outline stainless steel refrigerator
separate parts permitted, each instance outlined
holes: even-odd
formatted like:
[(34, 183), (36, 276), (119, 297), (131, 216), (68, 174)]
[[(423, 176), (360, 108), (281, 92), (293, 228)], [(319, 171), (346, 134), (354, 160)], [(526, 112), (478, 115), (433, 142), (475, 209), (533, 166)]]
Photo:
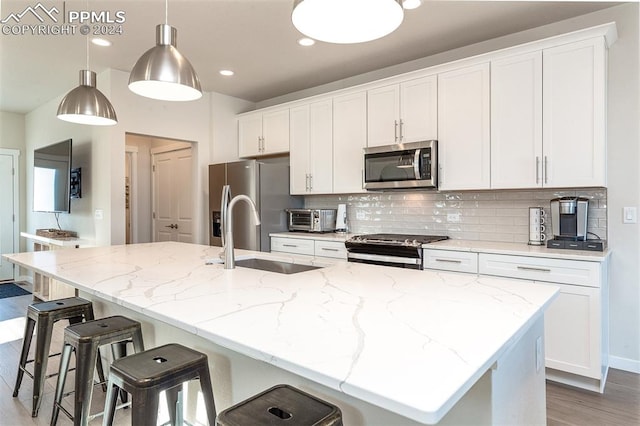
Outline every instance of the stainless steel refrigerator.
[(285, 209), (292, 207), (303, 207), (303, 197), (289, 195), (289, 157), (284, 157), (261, 160), (250, 160), (216, 164), (209, 165), (209, 201), (210, 245), (217, 246), (222, 246), (221, 211), (221, 203), (222, 187), (226, 184), (230, 185), (232, 197), (242, 194), (249, 196), (255, 203), (261, 219), (261, 225), (255, 226), (249, 206), (245, 203), (236, 203), (233, 210), (233, 225), (234, 247), (258, 251), (270, 251), (270, 239), (269, 234), (273, 232), (282, 232), (287, 230), (287, 221)]

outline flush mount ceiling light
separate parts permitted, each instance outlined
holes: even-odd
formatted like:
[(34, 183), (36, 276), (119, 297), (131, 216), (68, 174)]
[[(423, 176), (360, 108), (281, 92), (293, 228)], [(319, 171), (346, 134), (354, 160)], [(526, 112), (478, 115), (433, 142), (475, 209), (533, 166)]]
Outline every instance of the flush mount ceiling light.
[(138, 59), (131, 72), (128, 86), (130, 90), (139, 95), (155, 99), (171, 101), (186, 101), (199, 99), (202, 95), (200, 81), (191, 64), (177, 49), (177, 29), (167, 24), (167, 2), (165, 2), (165, 24), (156, 25), (156, 46), (147, 51)]
[(95, 72), (89, 70), (89, 40), (87, 36), (86, 41), (86, 61), (87, 69), (79, 71), (79, 86), (70, 91), (62, 100), (57, 109), (57, 117), (62, 120), (78, 124), (95, 125), (103, 126), (117, 124), (117, 118), (115, 110), (110, 102), (103, 93), (98, 90), (96, 82), (97, 80)]
[(374, 40), (385, 36), (396, 30), (403, 20), (404, 14), (400, 0), (294, 0), (294, 6), (292, 14), (292, 21), (295, 27), (303, 34), (313, 39), (326, 42), (343, 44), (364, 42)]

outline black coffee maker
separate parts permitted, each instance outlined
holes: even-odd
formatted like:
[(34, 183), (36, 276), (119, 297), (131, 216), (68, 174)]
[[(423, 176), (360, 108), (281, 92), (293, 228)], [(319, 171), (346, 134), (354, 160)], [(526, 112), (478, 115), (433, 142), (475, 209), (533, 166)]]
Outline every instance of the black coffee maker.
[(587, 223), (588, 199), (579, 197), (562, 197), (551, 200), (550, 205), (551, 220), (553, 237), (555, 240), (568, 241), (585, 241), (587, 236)]

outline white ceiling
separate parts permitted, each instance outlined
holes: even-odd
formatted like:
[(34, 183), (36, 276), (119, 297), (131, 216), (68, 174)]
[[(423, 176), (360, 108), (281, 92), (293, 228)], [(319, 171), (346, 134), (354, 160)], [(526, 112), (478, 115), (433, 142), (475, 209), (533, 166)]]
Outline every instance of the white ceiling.
[[(337, 45), (321, 43), (305, 48), (295, 42), (302, 36), (291, 24), (290, 17), (293, 0), (170, 0), (168, 9), (169, 23), (178, 29), (178, 48), (191, 62), (198, 73), (205, 91), (213, 91), (256, 102), (478, 42), (618, 5), (611, 2), (546, 2), (427, 1), (419, 9), (406, 11), (404, 21), (398, 30), (383, 39), (357, 45)], [(75, 87), (78, 82), (78, 71), (86, 65), (86, 39), (81, 34), (40, 36), (0, 34), (0, 110), (25, 113)], [(108, 37), (114, 44), (106, 49), (90, 44), (90, 68), (99, 73), (108, 67), (129, 72), (139, 56), (155, 44), (155, 25), (164, 22), (164, 0), (113, 1), (101, 0), (64, 1), (40, 0), (47, 7), (55, 6), (62, 10), (85, 10), (114, 12), (123, 10), (127, 20), (122, 26), (123, 34)], [(39, 0), (0, 0), (0, 20), (37, 4)], [(218, 69), (233, 69), (237, 74), (232, 77), (219, 76)], [(31, 17), (30, 23), (39, 23)]]

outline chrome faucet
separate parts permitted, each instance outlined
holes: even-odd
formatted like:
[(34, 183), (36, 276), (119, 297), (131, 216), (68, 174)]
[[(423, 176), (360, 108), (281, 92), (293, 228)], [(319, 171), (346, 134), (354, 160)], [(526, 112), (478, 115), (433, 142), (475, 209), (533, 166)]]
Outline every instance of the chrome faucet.
[(224, 269), (234, 269), (235, 267), (234, 246), (232, 212), (233, 208), (238, 201), (246, 201), (250, 206), (254, 216), (256, 226), (260, 224), (260, 219), (254, 202), (247, 195), (238, 195), (230, 201), (226, 207), (226, 211), (221, 212), (221, 216), (225, 219), (223, 223), (223, 233), (225, 236), (223, 244), (224, 256)]

